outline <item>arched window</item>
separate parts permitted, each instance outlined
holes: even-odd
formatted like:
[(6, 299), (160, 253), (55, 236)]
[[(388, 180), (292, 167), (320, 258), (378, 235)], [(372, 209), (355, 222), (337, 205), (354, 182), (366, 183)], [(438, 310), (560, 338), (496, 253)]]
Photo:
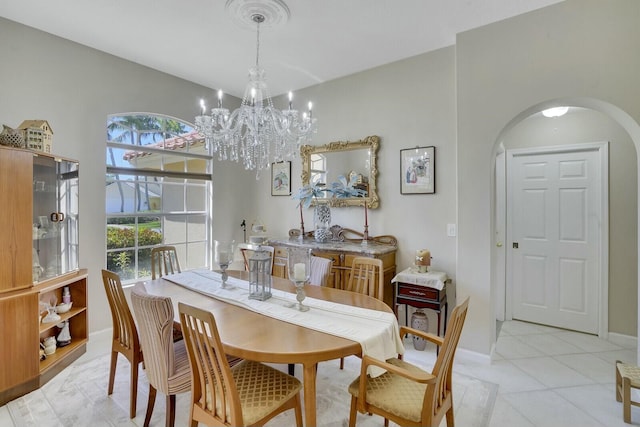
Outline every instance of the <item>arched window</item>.
[(202, 138), (194, 129), (192, 124), (167, 116), (148, 113), (127, 113), (110, 115), (107, 121), (106, 164), (106, 194), (107, 268), (119, 274), (123, 281), (131, 281), (150, 277), (150, 252), (152, 246), (162, 243), (176, 246), (182, 268), (207, 267), (209, 258), (211, 194), (211, 157)]

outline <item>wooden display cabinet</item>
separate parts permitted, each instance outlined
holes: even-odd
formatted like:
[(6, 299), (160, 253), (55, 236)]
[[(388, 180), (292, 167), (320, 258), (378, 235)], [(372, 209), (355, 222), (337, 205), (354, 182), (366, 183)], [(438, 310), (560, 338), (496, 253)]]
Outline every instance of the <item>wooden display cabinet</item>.
[[(4, 207), (3, 222), (3, 237), (0, 241), (0, 325), (3, 335), (3, 344), (0, 348), (0, 405), (40, 387), (85, 352), (88, 336), (87, 301), (87, 271), (78, 267), (78, 237), (79, 167), (78, 162), (43, 153), (0, 146), (0, 204)], [(65, 286), (69, 287), (73, 304), (71, 310), (60, 315), (61, 319), (53, 323), (42, 323), (41, 301), (50, 302), (53, 298), (58, 303), (62, 302), (62, 291)], [(60, 348), (40, 362), (40, 342), (50, 336), (57, 336), (60, 329), (57, 325), (68, 319), (71, 338), (70, 344)]]

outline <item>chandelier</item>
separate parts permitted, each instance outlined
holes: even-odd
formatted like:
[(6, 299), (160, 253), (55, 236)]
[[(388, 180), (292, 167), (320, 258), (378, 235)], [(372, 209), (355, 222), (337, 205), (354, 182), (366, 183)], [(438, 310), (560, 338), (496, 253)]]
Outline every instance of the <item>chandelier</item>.
[(242, 161), (245, 169), (256, 170), (256, 179), (259, 179), (261, 170), (270, 168), (272, 162), (278, 162), (295, 157), (303, 143), (309, 140), (316, 129), (316, 120), (312, 115), (312, 102), (308, 103), (308, 111), (300, 113), (292, 107), (292, 92), (288, 93), (289, 105), (287, 110), (279, 110), (274, 107), (266, 84), (265, 72), (259, 65), (260, 41), (260, 24), (266, 20), (262, 13), (254, 13), (251, 17), (257, 28), (256, 65), (249, 69), (249, 78), (240, 107), (232, 112), (222, 106), (223, 92), (218, 90), (218, 106), (211, 109), (210, 115), (206, 115), (206, 107), (201, 99), (202, 114), (195, 118), (196, 130), (204, 136), (206, 144), (211, 147), (213, 152), (217, 153), (220, 160)]

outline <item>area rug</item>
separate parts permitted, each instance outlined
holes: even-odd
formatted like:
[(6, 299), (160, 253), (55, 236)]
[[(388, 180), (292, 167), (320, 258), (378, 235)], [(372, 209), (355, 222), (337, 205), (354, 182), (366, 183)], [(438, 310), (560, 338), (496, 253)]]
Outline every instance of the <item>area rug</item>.
[[(148, 384), (143, 369), (140, 374), (137, 404), (137, 416), (133, 419), (128, 418), (129, 396), (129, 363), (124, 357), (119, 358), (114, 391), (110, 397), (106, 394), (109, 368), (109, 355), (104, 355), (85, 362), (73, 364), (40, 389), (8, 403), (7, 407), (15, 427), (63, 427), (142, 426), (148, 397)], [(331, 427), (348, 426), (350, 397), (346, 386), (359, 375), (360, 361), (357, 357), (345, 358), (345, 369), (340, 371), (338, 360), (323, 362), (318, 366), (317, 387), (317, 425)], [(497, 385), (464, 375), (455, 373), (454, 364), (453, 388), (456, 425), (471, 427), (488, 427), (497, 392)], [(189, 393), (177, 396), (176, 426), (188, 425)], [(150, 425), (165, 425), (165, 400), (159, 393)], [(426, 352), (407, 352), (405, 359), (429, 369), (433, 359)], [(266, 426), (295, 426), (293, 412), (289, 411), (271, 420)], [(363, 427), (380, 426), (384, 423), (381, 417), (358, 414), (357, 425)], [(296, 376), (301, 377), (301, 366), (296, 366)], [(286, 371), (286, 366), (274, 365), (280, 367)], [(444, 419), (442, 425), (447, 425)]]

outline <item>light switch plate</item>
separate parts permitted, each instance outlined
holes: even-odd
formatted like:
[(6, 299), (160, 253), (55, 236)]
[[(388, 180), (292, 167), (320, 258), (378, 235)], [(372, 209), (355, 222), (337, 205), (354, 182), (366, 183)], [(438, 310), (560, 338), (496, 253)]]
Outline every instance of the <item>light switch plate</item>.
[(451, 237), (455, 237), (456, 235), (456, 224), (447, 224), (447, 236)]

